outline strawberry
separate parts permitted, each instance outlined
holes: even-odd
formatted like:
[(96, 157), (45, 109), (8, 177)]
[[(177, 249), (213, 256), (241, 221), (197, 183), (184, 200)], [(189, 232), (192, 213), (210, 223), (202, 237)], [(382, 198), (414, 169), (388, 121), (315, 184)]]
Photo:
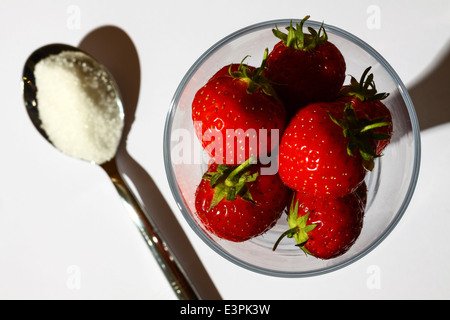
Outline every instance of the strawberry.
[(362, 165), (362, 158), (358, 154), (352, 157), (348, 155), (347, 150), (349, 139), (344, 137), (341, 128), (333, 123), (329, 115), (329, 111), (337, 117), (338, 110), (343, 110), (342, 103), (338, 102), (331, 103), (315, 103), (301, 109), (293, 118), (284, 132), (279, 148), (279, 173), (281, 178), (287, 186), (297, 191), (306, 193), (312, 196), (325, 197), (331, 196), (335, 197), (347, 194), (356, 189), (363, 182), (365, 175), (365, 171)]
[(338, 257), (348, 251), (360, 235), (363, 226), (364, 210), (364, 206), (359, 196), (353, 193), (337, 198), (303, 198), (302, 193), (295, 193), (292, 202), (287, 220), (289, 225), (290, 229), (282, 234), (275, 244), (273, 250), (275, 250), (283, 237), (294, 238), (298, 246), (306, 253), (320, 259), (329, 259)]
[(364, 118), (357, 118), (351, 104), (340, 101), (333, 102), (313, 103), (298, 111), (285, 130), (279, 148), (279, 175), (286, 185), (295, 190), (316, 197), (339, 197), (352, 192), (363, 182), (367, 170), (373, 170), (374, 160), (377, 156), (373, 149), (374, 141), (377, 137), (372, 134), (373, 130), (387, 124), (383, 123), (376, 123)]
[(239, 166), (219, 165), (215, 163), (210, 165), (196, 191), (195, 200), (196, 213), (201, 223), (205, 229), (220, 238), (236, 242), (245, 241), (264, 233), (274, 226), (283, 213), (290, 195), (290, 190), (283, 183), (277, 174), (271, 175), (261, 175), (262, 164), (251, 164), (251, 158), (244, 163)]
[(262, 75), (268, 53), (266, 48), (263, 61), (259, 68), (248, 66), (242, 62), (236, 71), (236, 64), (228, 65), (229, 72), (225, 73), (225, 66), (220, 70), (196, 93), (192, 105), (192, 117), (196, 134), (200, 140), (204, 149), (215, 162), (232, 165), (241, 164), (249, 158), (269, 155), (272, 150), (278, 146), (281, 135), (286, 123), (286, 114), (283, 103), (277, 98), (270, 84)]
[(376, 88), (373, 74), (368, 74), (371, 68), (369, 66), (363, 73), (359, 82), (352, 76), (350, 84), (343, 87), (340, 91), (341, 100), (353, 103), (356, 115), (360, 117), (365, 117), (373, 120), (378, 119), (378, 121), (387, 122), (386, 126), (379, 127), (376, 131), (378, 135), (377, 149), (376, 154), (380, 156), (382, 152), (390, 142), (393, 131), (392, 116), (386, 105), (381, 102), (390, 95), (387, 93), (379, 93)]
[(328, 40), (327, 34), (322, 24), (318, 32), (309, 26), (309, 34), (303, 32), (303, 25), (310, 16), (306, 16), (295, 28), (291, 25), (287, 27), (288, 33), (283, 33), (277, 28), (273, 30), (273, 35), (282, 40), (275, 45), (268, 58), (264, 75), (271, 81), (278, 95), (284, 102), (289, 118), (295, 114), (297, 110), (313, 102), (331, 101), (336, 97), (345, 80), (346, 63), (342, 54), (338, 48)]

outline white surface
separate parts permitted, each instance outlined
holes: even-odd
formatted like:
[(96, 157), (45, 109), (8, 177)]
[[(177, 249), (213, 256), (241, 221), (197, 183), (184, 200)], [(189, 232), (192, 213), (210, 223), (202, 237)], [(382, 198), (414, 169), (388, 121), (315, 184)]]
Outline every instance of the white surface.
[[(0, 76), (3, 113), (0, 122), (1, 155), (0, 214), (0, 299), (176, 299), (153, 258), (126, 214), (120, 200), (106, 174), (99, 168), (61, 154), (41, 138), (28, 119), (22, 100), (20, 83), (23, 64), (30, 53), (42, 45), (59, 42), (77, 46), (93, 30), (108, 25), (120, 28), (131, 38), (139, 56), (140, 68), (140, 90), (134, 122), (127, 141), (127, 152), (145, 169), (161, 192), (179, 224), (186, 234), (223, 299), (382, 299), (450, 299), (450, 254), (448, 249), (450, 216), (447, 182), (450, 178), (447, 167), (450, 151), (446, 146), (450, 133), (449, 102), (437, 88), (448, 88), (448, 82), (437, 82), (449, 68), (450, 4), (447, 0), (355, 1), (234, 1), (179, 0), (157, 1), (112, 1), (0, 0), (0, 38), (2, 42)], [(355, 34), (378, 50), (390, 63), (406, 84), (415, 102), (422, 127), (422, 165), (416, 192), (407, 211), (397, 227), (380, 246), (357, 262), (341, 270), (313, 278), (287, 279), (273, 278), (244, 270), (218, 256), (193, 233), (176, 207), (166, 179), (162, 152), (164, 124), (171, 98), (184, 74), (199, 55), (224, 36), (253, 23), (282, 18), (301, 18), (307, 14)], [(214, 290), (203, 288), (207, 298), (215, 298)]]

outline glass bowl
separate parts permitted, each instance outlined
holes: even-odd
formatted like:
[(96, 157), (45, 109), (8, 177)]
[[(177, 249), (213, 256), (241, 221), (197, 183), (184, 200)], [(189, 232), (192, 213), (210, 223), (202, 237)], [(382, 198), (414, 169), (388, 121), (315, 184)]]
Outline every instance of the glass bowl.
[[(367, 206), (362, 233), (348, 252), (341, 256), (330, 260), (322, 260), (311, 256), (307, 256), (294, 246), (294, 240), (287, 238), (281, 241), (276, 251), (271, 250), (279, 235), (288, 229), (286, 215), (282, 216), (274, 227), (263, 235), (241, 243), (230, 242), (216, 237), (206, 232), (196, 220), (194, 200), (196, 189), (207, 166), (209, 160), (195, 135), (191, 115), (191, 104), (196, 91), (205, 84), (210, 77), (223, 66), (233, 63), (240, 63), (245, 56), (249, 55), (245, 63), (259, 67), (265, 48), (271, 50), (278, 41), (270, 31), (276, 26), (280, 29), (289, 26), (291, 19), (269, 21), (249, 26), (231, 34), (218, 42), (208, 50), (194, 63), (180, 83), (174, 95), (167, 117), (164, 135), (164, 155), (167, 178), (176, 203), (190, 226), (201, 239), (217, 253), (239, 266), (263, 274), (282, 277), (301, 277), (318, 275), (344, 267), (356, 261), (374, 249), (395, 227), (405, 212), (414, 191), (418, 176), (420, 163), (420, 138), (418, 122), (412, 102), (402, 81), (384, 58), (366, 43), (349, 33), (333, 26), (324, 25), (330, 41), (337, 46), (345, 58), (347, 66), (346, 74), (351, 75), (358, 79), (366, 68), (370, 65), (379, 92), (389, 92), (389, 96), (384, 102), (392, 113), (394, 132), (390, 143), (384, 152), (384, 156), (376, 160), (375, 170), (367, 175), (366, 182), (368, 189)], [(307, 20), (304, 28), (310, 26), (318, 30), (321, 23)], [(293, 24), (301, 21), (293, 19)], [(350, 82), (347, 76), (345, 84)]]

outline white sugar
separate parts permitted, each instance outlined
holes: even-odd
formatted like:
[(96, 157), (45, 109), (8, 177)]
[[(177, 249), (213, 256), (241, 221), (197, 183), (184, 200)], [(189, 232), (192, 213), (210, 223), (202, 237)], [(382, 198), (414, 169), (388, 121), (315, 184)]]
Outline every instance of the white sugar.
[(52, 55), (38, 62), (35, 67), (35, 76), (37, 91), (37, 99), (39, 115), (42, 123), (42, 127), (55, 147), (71, 156), (99, 164), (103, 163), (114, 157), (120, 140), (123, 126), (123, 115), (118, 104), (118, 97), (106, 72), (98, 67), (95, 61), (83, 53), (66, 51), (56, 55)]

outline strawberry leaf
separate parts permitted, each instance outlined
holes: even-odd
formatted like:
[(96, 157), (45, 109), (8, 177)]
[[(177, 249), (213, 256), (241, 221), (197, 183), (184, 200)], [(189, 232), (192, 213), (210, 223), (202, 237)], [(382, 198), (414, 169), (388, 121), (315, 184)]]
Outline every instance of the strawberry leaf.
[(227, 196), (227, 190), (226, 190), (223, 188), (216, 188), (210, 206), (209, 210), (210, 209), (214, 207)]
[(311, 16), (307, 16), (294, 26), (291, 19), (290, 26), (285, 29), (289, 32), (286, 34), (280, 31), (276, 25), (272, 31), (275, 37), (281, 40), (286, 46), (295, 50), (299, 50), (308, 51), (315, 49), (319, 45), (324, 42), (328, 40), (328, 37), (323, 24), (323, 22), (318, 31), (311, 27), (308, 27), (309, 34), (303, 32), (303, 28), (304, 24)]
[(274, 245), (272, 250), (275, 251), (279, 244), (281, 240), (285, 237), (294, 238), (297, 244), (295, 244), (303, 249), (306, 252), (304, 249), (304, 245), (306, 244), (309, 239), (308, 233), (316, 228), (317, 224), (308, 224), (309, 212), (304, 215), (299, 216), (298, 213), (299, 204), (298, 200), (294, 205), (295, 196), (291, 203), (289, 214), (287, 220), (290, 229), (286, 231), (279, 237)]
[(366, 170), (372, 171), (374, 167), (374, 159), (381, 156), (376, 154), (372, 141), (389, 139), (391, 137), (385, 134), (373, 132), (374, 129), (390, 125), (390, 123), (382, 121), (382, 119), (377, 119), (371, 120), (364, 118), (357, 118), (352, 103), (346, 103), (343, 113), (342, 119), (338, 119), (332, 116), (330, 112), (328, 113), (330, 118), (334, 123), (342, 128), (343, 136), (348, 139), (347, 148), (347, 152), (349, 156), (355, 156), (355, 152), (358, 150), (363, 160), (363, 165)]
[(390, 123), (388, 122), (379, 122), (377, 123), (372, 123), (368, 125), (367, 125), (363, 128), (362, 128), (360, 132), (364, 132), (375, 129), (381, 127), (390, 125)]
[(383, 92), (378, 94), (374, 80), (374, 76), (372, 73), (368, 75), (371, 69), (371, 66), (365, 69), (359, 81), (359, 82), (351, 75), (350, 85), (344, 86), (341, 90), (339, 94), (342, 96), (350, 96), (358, 98), (361, 101), (378, 101), (386, 99), (390, 94)]
[(245, 59), (249, 56), (244, 57), (239, 66), (237, 71), (231, 72), (232, 65), (230, 64), (229, 73), (233, 78), (242, 80), (247, 82), (247, 93), (251, 94), (259, 89), (265, 94), (272, 97), (277, 98), (276, 93), (271, 84), (269, 80), (262, 75), (266, 67), (266, 63), (268, 56), (269, 50), (266, 48), (264, 52), (263, 58), (260, 66), (252, 71), (248, 68), (248, 65), (244, 64)]
[(248, 188), (247, 183), (256, 181), (259, 175), (259, 171), (252, 174), (248, 171), (255, 161), (254, 158), (250, 158), (245, 162), (239, 166), (219, 165), (218, 164), (216, 172), (207, 172), (203, 175), (203, 179), (210, 181), (210, 185), (214, 190), (214, 194), (210, 205), (210, 209), (216, 206), (221, 201), (225, 199), (228, 201), (235, 201), (237, 197), (255, 204)]

